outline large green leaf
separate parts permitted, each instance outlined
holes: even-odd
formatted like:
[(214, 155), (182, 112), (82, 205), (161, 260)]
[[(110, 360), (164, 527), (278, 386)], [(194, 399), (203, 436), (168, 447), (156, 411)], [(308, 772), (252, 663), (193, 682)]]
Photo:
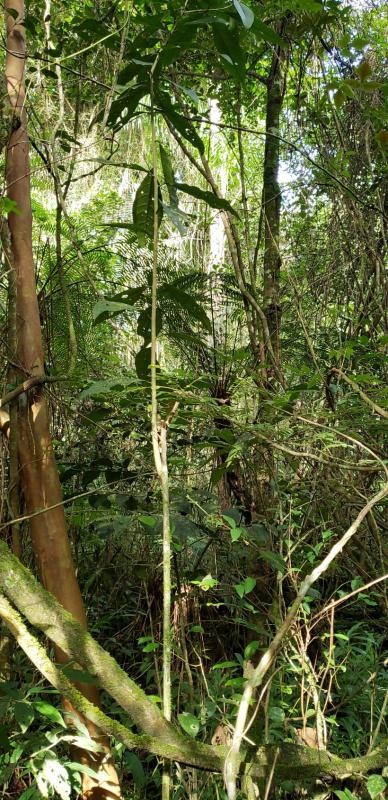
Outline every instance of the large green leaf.
[(372, 800), (374, 800), (380, 796), (382, 797), (385, 791), (387, 784), (382, 775), (377, 774), (373, 774), (368, 778), (367, 785), (367, 789), (370, 796)]
[(178, 719), (181, 726), (186, 733), (192, 737), (195, 738), (199, 731), (200, 725), (199, 720), (193, 715), (187, 712), (184, 712), (178, 715)]
[(179, 133), (188, 141), (202, 154), (204, 153), (204, 144), (191, 121), (180, 114), (172, 104), (168, 95), (161, 93), (157, 97), (157, 101), (163, 114), (175, 129)]
[[(154, 174), (152, 169), (145, 177), (138, 187), (132, 209), (134, 228), (137, 234), (140, 244), (144, 244), (146, 236), (152, 240), (154, 233)], [(158, 207), (157, 212), (158, 225), (160, 225), (163, 215), (163, 206), (160, 188), (158, 183)]]
[(281, 555), (277, 553), (270, 551), (265, 550), (260, 553), (260, 557), (267, 561), (273, 568), (277, 570), (282, 574), (286, 572), (287, 567), (286, 563)]
[(283, 38), (270, 27), (261, 21), (255, 18), (254, 22), (252, 26), (252, 30), (257, 34), (259, 38), (264, 40), (272, 44), (277, 45), (286, 50), (288, 46), (287, 43)]
[(245, 57), (240, 45), (237, 31), (231, 28), (228, 24), (222, 21), (213, 23), (212, 27), (215, 45), (221, 58), (222, 65), (227, 72), (239, 82), (244, 78), (245, 68)]
[[(138, 317), (137, 333), (144, 338), (145, 344), (150, 343), (151, 339), (151, 307), (147, 306), (143, 311), (141, 311)], [(160, 308), (157, 308), (156, 313), (156, 335), (157, 337), (162, 328), (162, 316)]]
[(239, 0), (233, 0), (233, 3), (241, 19), (243, 26), (248, 29), (252, 27), (254, 20), (254, 15), (251, 9)]
[(52, 722), (60, 725), (63, 727), (67, 727), (62, 716), (58, 709), (54, 706), (42, 700), (37, 700), (32, 703), (34, 708), (39, 714), (47, 718)]
[(138, 377), (145, 380), (150, 378), (151, 352), (151, 347), (142, 346), (135, 356), (135, 366)]
[(137, 788), (142, 788), (146, 782), (146, 778), (144, 770), (142, 765), (137, 755), (133, 752), (125, 751), (124, 758), (126, 767), (132, 775)]
[(14, 715), (23, 733), (25, 732), (34, 720), (34, 711), (33, 707), (31, 703), (26, 701), (17, 701), (14, 706)]
[[(149, 85), (146, 83), (140, 83), (125, 89), (111, 104), (107, 121), (108, 126), (117, 130), (121, 129), (131, 118), (135, 113), (139, 103), (142, 98), (149, 93)], [(91, 123), (90, 127), (103, 120), (105, 112), (105, 107), (96, 114)]]
[(176, 183), (176, 188), (181, 191), (191, 196), (204, 201), (213, 208), (227, 211), (235, 216), (239, 218), (238, 214), (231, 205), (225, 198), (219, 198), (211, 192), (206, 190), (203, 190), (198, 187), (183, 183)]
[(162, 66), (166, 66), (170, 65), (179, 59), (187, 51), (196, 35), (196, 27), (190, 24), (190, 17), (186, 18), (182, 18), (176, 26), (162, 50), (159, 60), (159, 62)]
[(148, 84), (142, 83), (128, 89), (116, 100), (112, 102), (108, 118), (108, 125), (112, 126), (116, 128), (120, 128), (127, 123), (134, 114), (140, 101), (149, 91)]
[(116, 316), (124, 311), (133, 310), (133, 306), (128, 303), (109, 300), (104, 298), (97, 301), (92, 310), (93, 321), (95, 325), (112, 318)]
[(160, 156), (164, 178), (167, 188), (171, 207), (178, 208), (178, 198), (175, 183), (175, 178), (170, 156), (166, 149), (165, 149), (161, 143), (159, 144)]

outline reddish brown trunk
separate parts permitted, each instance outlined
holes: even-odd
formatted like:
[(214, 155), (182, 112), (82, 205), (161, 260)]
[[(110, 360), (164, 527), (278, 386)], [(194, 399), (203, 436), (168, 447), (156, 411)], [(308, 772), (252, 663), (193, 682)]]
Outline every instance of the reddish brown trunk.
[[(10, 213), (8, 222), (11, 236), (11, 245), (16, 286), (17, 346), (16, 358), (21, 378), (44, 375), (44, 357), (33, 260), (32, 235), (32, 217), (30, 195), (29, 143), (25, 108), (24, 73), (26, 44), (24, 26), (17, 23), (24, 18), (24, 0), (6, 0), (5, 8), (18, 11), (18, 18), (6, 13), (7, 37), (6, 78), (10, 102), (14, 110), (14, 128), (7, 147), (6, 174), (8, 197), (17, 204), (18, 213)], [(29, 394), (20, 394), (18, 406), (18, 447), (21, 483), (28, 513), (60, 503), (63, 498), (51, 441), (48, 412), (42, 387), (38, 387)], [(86, 615), (74, 568), (63, 508), (60, 506), (30, 519), (30, 528), (33, 547), (42, 581), (45, 586), (82, 625), (86, 628)], [(100, 773), (99, 781), (86, 776), (84, 782), (84, 795), (90, 797), (108, 798), (119, 793), (117, 776), (108, 755), (106, 764), (102, 765), (103, 757), (96, 758), (84, 752), (81, 760)], [(91, 701), (98, 705), (98, 689), (88, 684), (81, 689)], [(94, 737), (99, 737), (99, 732), (88, 723), (89, 730)], [(62, 662), (68, 658), (61, 650), (56, 656)], [(107, 752), (107, 743), (104, 739), (104, 746)]]

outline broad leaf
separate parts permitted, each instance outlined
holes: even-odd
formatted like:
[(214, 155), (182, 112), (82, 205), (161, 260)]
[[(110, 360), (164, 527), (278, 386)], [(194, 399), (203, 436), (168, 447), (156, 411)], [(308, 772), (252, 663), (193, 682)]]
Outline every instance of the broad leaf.
[[(145, 177), (137, 189), (132, 211), (133, 217), (133, 224), (139, 239), (139, 244), (144, 244), (144, 238), (148, 237), (152, 240), (154, 233), (154, 175), (152, 169)], [(158, 183), (158, 200), (157, 215), (158, 225), (160, 225), (163, 215), (162, 195)]]
[[(111, 106), (108, 118), (108, 125), (114, 127), (115, 129), (123, 127), (131, 118), (135, 112), (141, 99), (149, 92), (149, 88), (148, 84), (143, 83), (126, 90), (120, 95), (118, 99), (114, 100)], [(101, 121), (104, 112), (100, 112), (96, 119), (96, 122)]]
[(240, 598), (242, 598), (249, 593), (255, 588), (256, 584), (256, 580), (251, 577), (246, 577), (244, 581), (239, 584), (235, 584), (234, 587), (236, 591)]
[(252, 30), (261, 38), (270, 43), (281, 47), (286, 50), (288, 46), (286, 41), (279, 36), (273, 29), (261, 21), (256, 18), (252, 26)]
[(387, 786), (386, 782), (382, 775), (377, 774), (373, 774), (368, 777), (367, 783), (367, 789), (370, 796), (372, 800), (374, 800), (384, 793)]
[(168, 95), (164, 94), (158, 95), (157, 100), (163, 114), (175, 129), (179, 133), (188, 141), (202, 154), (204, 153), (204, 144), (196, 131), (192, 122), (179, 114), (173, 106)]
[(14, 715), (23, 733), (25, 732), (34, 720), (34, 710), (32, 704), (26, 701), (19, 701), (15, 703), (14, 710)]
[(136, 372), (139, 378), (145, 380), (150, 378), (151, 352), (151, 348), (143, 346), (137, 353), (135, 357), (135, 364)]
[(194, 715), (184, 712), (178, 715), (178, 719), (183, 730), (189, 735), (194, 738), (198, 734), (200, 725), (199, 721)]
[(133, 776), (134, 782), (137, 788), (142, 788), (146, 782), (146, 778), (143, 767), (137, 755), (133, 752), (125, 751), (124, 758), (126, 767)]
[(170, 203), (173, 208), (178, 208), (178, 198), (175, 183), (174, 173), (169, 154), (162, 144), (159, 144), (160, 156), (162, 167), (164, 179), (167, 187), (169, 198)]
[(38, 713), (47, 718), (52, 722), (60, 725), (63, 727), (67, 727), (62, 716), (58, 709), (54, 706), (50, 704), (45, 701), (37, 700), (33, 702), (33, 708), (39, 712)]
[(191, 196), (204, 201), (213, 208), (227, 211), (235, 216), (239, 218), (238, 214), (227, 200), (216, 196), (211, 191), (203, 190), (198, 187), (184, 183), (176, 183), (176, 188), (181, 191)]
[(125, 311), (134, 310), (132, 306), (127, 303), (108, 300), (104, 299), (99, 299), (92, 310), (92, 314), (94, 323), (96, 325), (108, 319), (110, 319)]
[(254, 15), (251, 9), (239, 0), (233, 0), (233, 3), (236, 9), (236, 10), (240, 17), (244, 27), (248, 29), (252, 27), (254, 20)]
[(239, 82), (244, 78), (245, 68), (245, 57), (239, 43), (237, 32), (231, 28), (226, 24), (222, 22), (217, 22), (212, 25), (214, 40), (217, 49), (221, 59), (222, 65), (227, 72)]

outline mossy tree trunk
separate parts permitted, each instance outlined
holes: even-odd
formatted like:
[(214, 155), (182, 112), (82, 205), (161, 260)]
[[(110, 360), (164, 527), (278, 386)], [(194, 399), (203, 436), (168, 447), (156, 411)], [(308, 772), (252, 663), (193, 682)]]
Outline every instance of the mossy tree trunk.
[[(93, 721), (101, 730), (114, 737), (130, 749), (144, 750), (169, 760), (219, 773), (223, 772), (230, 747), (214, 747), (197, 741), (179, 731), (163, 717), (162, 712), (124, 672), (117, 663), (60, 605), (35, 579), (11, 552), (4, 542), (0, 542), (0, 615), (10, 631), (37, 669), (88, 719)], [(279, 780), (289, 778), (305, 788), (318, 779), (330, 782), (334, 779), (340, 780), (380, 769), (386, 764), (388, 743), (384, 740), (371, 754), (350, 759), (342, 759), (326, 751), (289, 744), (278, 746), (263, 746), (251, 752), (239, 752), (238, 773), (248, 775), (258, 781), (267, 779), (275, 762), (274, 777)], [(142, 733), (136, 734), (119, 722), (106, 715), (81, 694), (78, 690), (50, 660), (44, 649), (26, 627), (20, 614), (58, 646), (62, 646), (66, 640), (71, 654), (78, 663), (98, 678), (100, 684), (125, 711)]]

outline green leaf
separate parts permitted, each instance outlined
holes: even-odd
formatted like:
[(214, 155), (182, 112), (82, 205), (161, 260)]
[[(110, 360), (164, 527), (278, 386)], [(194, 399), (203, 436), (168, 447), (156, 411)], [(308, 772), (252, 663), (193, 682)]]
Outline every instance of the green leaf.
[(385, 791), (387, 784), (382, 775), (373, 774), (368, 777), (367, 783), (367, 789), (372, 800), (380, 795)]
[(8, 735), (9, 731), (8, 730), (4, 725), (0, 725), (0, 749), (2, 753), (4, 753), (8, 752), (11, 748), (10, 740), (9, 739)]
[(365, 60), (364, 59), (361, 63), (355, 70), (356, 73), (363, 82), (370, 74), (371, 76), (372, 70), (370, 64)]
[(92, 396), (110, 394), (114, 390), (120, 390), (127, 386), (136, 382), (134, 378), (125, 378), (121, 377), (119, 378), (96, 381), (90, 384), (82, 390), (79, 396), (82, 399)]
[(199, 583), (200, 588), (204, 591), (207, 591), (217, 585), (218, 581), (212, 577), (210, 573), (204, 577), (200, 582), (196, 582), (194, 583)]
[(151, 348), (143, 346), (137, 353), (135, 357), (135, 366), (137, 375), (140, 379), (145, 380), (150, 379), (151, 353)]
[(278, 707), (270, 707), (268, 714), (269, 718), (274, 722), (279, 724), (283, 723), (285, 718), (285, 714), (284, 710)]
[(241, 537), (241, 535), (245, 532), (243, 528), (237, 527), (232, 529), (231, 530), (230, 532), (232, 541), (238, 541)]
[(75, 771), (80, 773), (85, 774), (93, 778), (99, 778), (99, 774), (94, 770), (92, 768), (78, 762), (68, 761), (70, 762), (64, 762), (64, 766), (68, 769), (73, 772)]
[(33, 784), (23, 791), (19, 796), (19, 800), (37, 800), (38, 795), (37, 793), (37, 789), (35, 783), (33, 783)]
[(142, 652), (144, 653), (148, 653), (155, 652), (159, 647), (160, 646), (159, 643), (155, 642), (148, 642), (143, 648)]
[(270, 533), (265, 526), (261, 523), (254, 523), (248, 527), (247, 532), (250, 538), (252, 538), (256, 543), (261, 545), (269, 543), (271, 537)]
[(51, 720), (50, 721), (60, 725), (63, 727), (66, 727), (66, 725), (61, 714), (58, 709), (54, 706), (50, 704), (45, 701), (37, 700), (33, 702), (33, 708), (39, 712), (38, 713), (47, 718)]
[(256, 581), (255, 579), (251, 577), (247, 577), (244, 582), (245, 591), (245, 595), (249, 593), (254, 589), (256, 585)]
[(21, 729), (24, 734), (33, 721), (34, 719), (34, 710), (32, 704), (26, 701), (17, 701), (14, 706), (14, 715)]
[(147, 527), (154, 528), (156, 525), (157, 521), (154, 516), (148, 515), (142, 515), (138, 517), (139, 521), (139, 522)]
[(202, 155), (204, 152), (204, 144), (196, 131), (192, 122), (179, 114), (172, 105), (169, 96), (163, 93), (159, 95), (157, 99), (163, 114), (180, 134), (195, 147)]
[[(132, 210), (134, 230), (137, 232), (140, 245), (144, 244), (145, 237), (153, 238), (154, 232), (154, 177), (152, 169), (145, 177), (138, 187), (135, 197)], [(163, 210), (162, 195), (158, 183), (158, 211), (157, 215), (158, 221), (159, 226), (163, 216)]]
[(135, 783), (138, 788), (144, 787), (146, 782), (146, 777), (141, 763), (139, 759), (135, 753), (129, 751), (125, 751), (124, 757), (125, 765), (128, 770), (132, 775)]
[(93, 323), (96, 325), (108, 319), (110, 319), (125, 311), (134, 310), (130, 304), (125, 302), (120, 302), (103, 299), (97, 301), (92, 310)]
[(65, 665), (62, 669), (67, 678), (75, 682), (93, 685), (98, 685), (99, 682), (97, 677), (90, 674), (90, 673)]
[(287, 42), (283, 39), (270, 27), (261, 21), (256, 18), (252, 26), (252, 29), (259, 37), (272, 44), (279, 46), (283, 49), (287, 49), (288, 47)]
[(0, 199), (0, 206), (1, 210), (4, 215), (12, 213), (18, 215), (21, 213), (17, 205), (16, 201), (15, 201), (5, 196)]
[(241, 19), (243, 26), (248, 29), (252, 27), (254, 20), (254, 15), (251, 9), (239, 0), (233, 0), (233, 3)]
[(256, 584), (256, 580), (251, 577), (247, 577), (244, 581), (239, 584), (235, 584), (234, 587), (236, 591), (240, 598), (242, 598), (249, 593), (255, 588)]
[(182, 236), (186, 234), (190, 223), (190, 216), (183, 211), (177, 207), (169, 206), (163, 203), (163, 209), (166, 216), (170, 219), (177, 229)]
[(175, 183), (174, 173), (169, 153), (166, 150), (161, 143), (159, 144), (160, 156), (164, 178), (167, 188), (169, 197), (169, 201), (172, 208), (178, 208), (178, 198)]
[[(151, 341), (151, 307), (147, 307), (139, 314), (137, 324), (137, 333), (144, 338), (145, 344), (149, 344)], [(156, 336), (158, 336), (162, 328), (162, 316), (160, 308), (157, 308), (156, 313)]]
[(10, 15), (14, 20), (17, 20), (19, 16), (19, 11), (13, 8), (7, 8), (6, 11), (6, 13)]
[(223, 514), (222, 517), (227, 523), (229, 525), (230, 529), (233, 529), (237, 527), (236, 525), (236, 521), (233, 517)]
[(255, 640), (254, 640), (247, 645), (244, 651), (244, 659), (247, 660), (251, 659), (252, 657), (257, 651), (260, 647), (261, 646), (259, 641)]
[(67, 741), (74, 746), (80, 749), (85, 750), (92, 752), (104, 752), (103, 746), (89, 736), (66, 735), (61, 737), (63, 741)]
[(176, 188), (181, 191), (189, 195), (205, 202), (213, 208), (218, 209), (225, 210), (234, 215), (235, 217), (239, 218), (238, 214), (226, 199), (218, 197), (209, 191), (203, 190), (198, 187), (183, 183), (176, 183)]
[[(140, 101), (145, 95), (149, 93), (149, 88), (148, 84), (142, 83), (124, 91), (117, 99), (112, 102), (108, 118), (108, 125), (116, 129), (121, 128), (129, 121), (134, 114)], [(104, 110), (95, 117), (94, 122), (99, 122), (103, 117), (105, 112)]]
[(223, 21), (216, 21), (212, 26), (214, 41), (221, 59), (222, 65), (227, 72), (238, 81), (242, 80), (244, 76), (245, 66), (245, 56), (240, 46), (237, 31), (233, 29)]
[(192, 737), (195, 738), (199, 731), (200, 725), (199, 720), (193, 715), (187, 712), (184, 712), (178, 715), (178, 719), (181, 726), (186, 733)]

